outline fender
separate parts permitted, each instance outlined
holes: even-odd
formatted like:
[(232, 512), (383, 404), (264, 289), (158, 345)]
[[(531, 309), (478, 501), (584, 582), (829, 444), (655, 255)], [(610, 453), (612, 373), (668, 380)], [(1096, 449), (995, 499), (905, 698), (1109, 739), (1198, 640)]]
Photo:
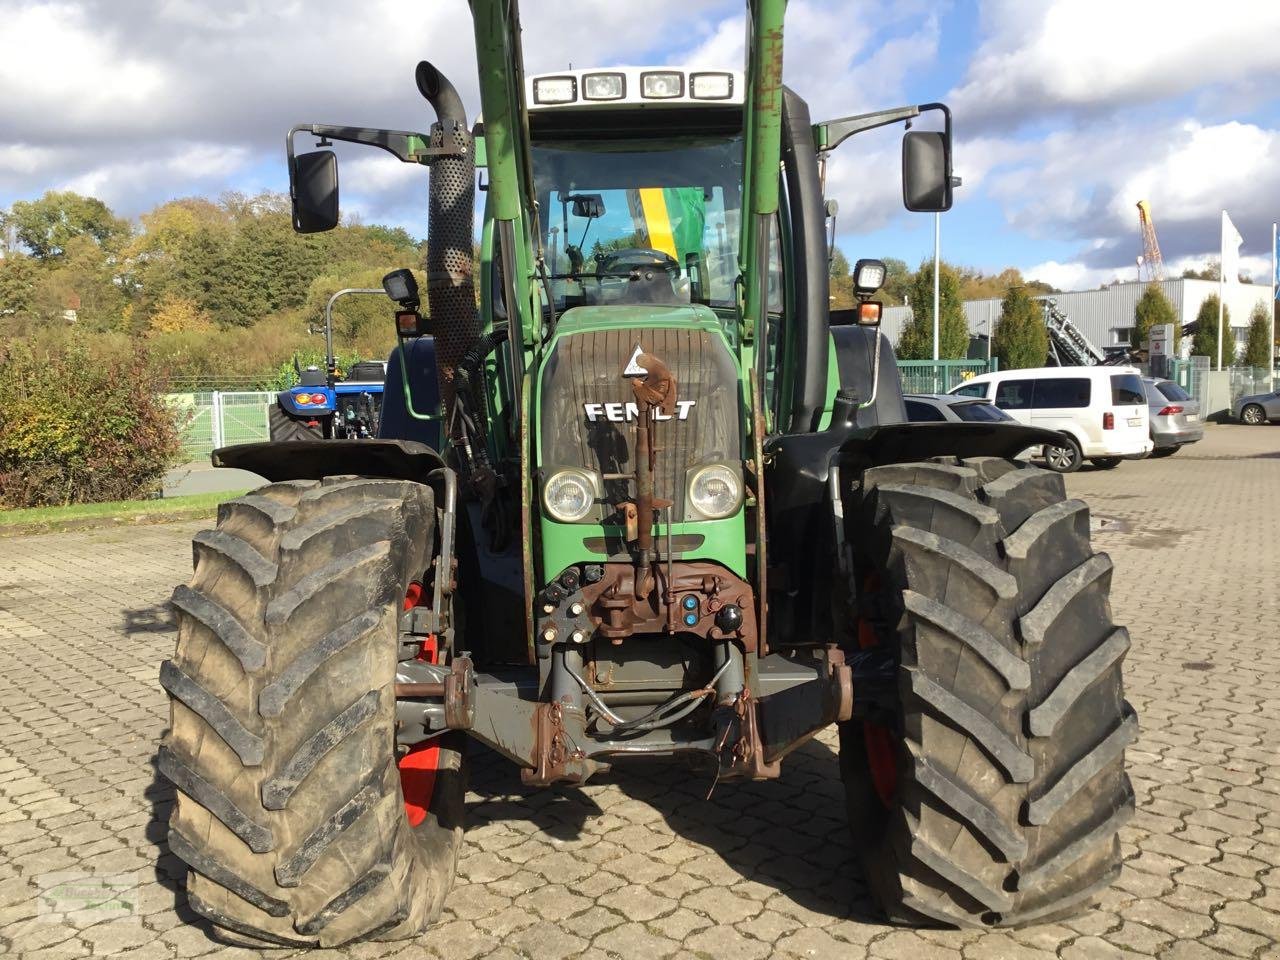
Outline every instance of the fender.
[[(326, 388), (294, 388), (277, 394), (277, 401), (281, 410), (293, 418), (306, 420), (322, 418), (333, 414), (333, 406), (332, 397)], [(295, 401), (298, 393), (307, 393), (312, 395), (323, 394), (326, 398), (324, 405), (313, 405), (301, 406)]]
[(272, 482), (306, 479), (317, 480), (336, 475), (354, 475), (425, 482), (428, 473), (445, 465), (440, 455), (426, 444), (414, 441), (385, 439), (363, 439), (359, 440), (313, 440), (282, 442), (257, 442), (214, 449), (211, 459), (213, 466), (246, 470), (257, 474)]

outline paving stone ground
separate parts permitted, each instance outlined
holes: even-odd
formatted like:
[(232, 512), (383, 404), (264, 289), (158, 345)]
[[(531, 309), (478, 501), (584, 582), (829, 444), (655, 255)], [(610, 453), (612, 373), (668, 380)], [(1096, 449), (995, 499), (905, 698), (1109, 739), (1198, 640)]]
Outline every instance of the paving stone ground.
[[(1139, 810), (1122, 834), (1125, 868), (1097, 908), (1072, 921), (1006, 933), (897, 930), (880, 923), (849, 855), (833, 735), (820, 736), (785, 763), (782, 781), (720, 788), (706, 801), (707, 784), (664, 765), (618, 770), (582, 788), (525, 791), (512, 767), (481, 753), (472, 770), (466, 847), (442, 923), (421, 941), (315, 952), (353, 957), (560, 958), (935, 958), (1280, 957), (1280, 640), (1276, 602), (1280, 581), (1280, 428), (1210, 427), (1205, 442), (1170, 459), (1127, 463), (1112, 471), (1081, 471), (1067, 483), (1106, 522), (1095, 541), (1116, 560), (1113, 606), (1134, 639), (1125, 676), (1143, 728), (1128, 758)], [(0, 952), (32, 958), (114, 955), (138, 958), (258, 956), (216, 941), (184, 903), (183, 870), (163, 844), (173, 791), (155, 772), (152, 758), (168, 717), (156, 670), (175, 642), (166, 598), (190, 570), (189, 538), (199, 522), (0, 539)], [(67, 884), (122, 877), (126, 906)], [(77, 895), (87, 897), (78, 913), (49, 915)]]

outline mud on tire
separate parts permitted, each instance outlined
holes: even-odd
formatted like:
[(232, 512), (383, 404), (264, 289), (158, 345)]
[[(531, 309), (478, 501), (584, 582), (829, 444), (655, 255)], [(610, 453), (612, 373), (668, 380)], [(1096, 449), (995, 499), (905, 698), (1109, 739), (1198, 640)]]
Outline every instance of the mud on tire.
[(869, 470), (850, 501), (850, 530), (863, 591), (851, 615), (865, 620), (863, 636), (891, 647), (899, 660), (897, 712), (880, 726), (853, 721), (841, 725), (841, 762), (853, 831), (873, 894), (894, 922), (972, 927), (1019, 926), (1077, 912), (1118, 875), (1120, 866), (1117, 831), (1133, 812), (1134, 800), (1122, 753), (1138, 732), (1135, 714), (1122, 695), (1121, 663), (1130, 643), (1126, 630), (1112, 624), (1108, 599), (1112, 561), (1090, 548), (1088, 510), (1083, 501), (1066, 499), (1061, 476), (1030, 466), (989, 457), (888, 466)]
[(334, 945), (365, 938), (392, 939), (415, 935), (438, 915), (453, 879), (462, 831), (463, 791), (460, 744), (445, 744), (428, 814), (412, 828), (404, 808), (394, 746), (394, 689), (400, 613), (409, 581), (422, 579), (431, 560), (435, 521), (432, 491), (416, 483), (346, 477), (273, 484), (221, 505), (217, 527), (194, 537), (194, 578), (173, 593), (179, 628), (176, 655), (162, 665), (161, 683), (171, 696), (171, 727), (159, 751), (158, 769), (176, 785), (177, 801), (170, 822), (169, 849), (189, 865), (187, 888), (191, 907), (225, 930), (278, 944)]

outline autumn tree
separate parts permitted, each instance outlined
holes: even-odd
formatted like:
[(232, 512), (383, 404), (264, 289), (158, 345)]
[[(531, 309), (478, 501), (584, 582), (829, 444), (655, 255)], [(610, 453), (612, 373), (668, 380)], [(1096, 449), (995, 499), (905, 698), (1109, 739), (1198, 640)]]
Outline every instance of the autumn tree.
[(1011, 369), (1043, 366), (1046, 361), (1048, 352), (1048, 334), (1039, 304), (1032, 300), (1023, 286), (1012, 286), (1007, 291), (1003, 299), (1000, 315), (996, 323), (992, 343), (992, 354), (999, 358), (1001, 369)]
[[(903, 331), (897, 348), (898, 356), (903, 359), (931, 359), (933, 355), (933, 262), (927, 259), (915, 274), (909, 294), (912, 317)], [(969, 333), (960, 295), (960, 282), (956, 270), (943, 262), (939, 279), (939, 359), (962, 359), (968, 354)]]

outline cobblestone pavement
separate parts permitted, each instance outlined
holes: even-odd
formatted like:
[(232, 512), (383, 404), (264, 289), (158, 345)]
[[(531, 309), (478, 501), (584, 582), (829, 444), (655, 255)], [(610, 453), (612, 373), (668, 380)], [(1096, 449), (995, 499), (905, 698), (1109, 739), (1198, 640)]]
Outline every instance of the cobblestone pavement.
[[(615, 772), (581, 789), (525, 791), (513, 768), (482, 754), (473, 768), (465, 852), (442, 925), (418, 943), (366, 944), (333, 954), (526, 958), (803, 957), (964, 958), (1157, 956), (1180, 960), (1211, 956), (1280, 957), (1280, 648), (1276, 596), (1280, 578), (1280, 428), (1211, 427), (1205, 442), (1170, 459), (1132, 463), (1069, 478), (1071, 493), (1089, 499), (1103, 526), (1095, 539), (1115, 560), (1114, 609), (1133, 634), (1126, 681), (1143, 729), (1128, 758), (1140, 809), (1122, 835), (1126, 869), (1096, 909), (1071, 922), (986, 934), (894, 929), (879, 923), (848, 853), (833, 735), (819, 737), (786, 763), (781, 782), (721, 788), (706, 802), (706, 784), (665, 766)], [(202, 524), (184, 523), (0, 539), (0, 949), (29, 957), (125, 954), (132, 957), (253, 956), (257, 952), (220, 945), (184, 904), (181, 866), (164, 850), (172, 790), (153, 770), (153, 754), (168, 717), (156, 670), (174, 642), (166, 598), (190, 570), (189, 536)], [(85, 877), (125, 877), (129, 917), (103, 902), (56, 919), (41, 903), (65, 906), (78, 891), (49, 883)]]

